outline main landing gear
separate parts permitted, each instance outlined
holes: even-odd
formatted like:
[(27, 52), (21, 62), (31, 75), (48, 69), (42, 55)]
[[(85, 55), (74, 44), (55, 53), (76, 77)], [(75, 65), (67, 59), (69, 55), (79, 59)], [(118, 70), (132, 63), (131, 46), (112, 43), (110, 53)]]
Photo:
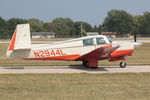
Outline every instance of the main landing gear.
[[(89, 62), (87, 61), (82, 61), (82, 65), (87, 68), (89, 67), (89, 68), (93, 69), (97, 69), (99, 67), (97, 66), (89, 66)], [(120, 63), (120, 68), (125, 68), (126, 67), (126, 63), (125, 59), (121, 62)]]
[(82, 61), (82, 65), (87, 68), (88, 66), (88, 61)]
[(82, 61), (82, 65), (86, 68), (88, 68), (88, 67), (92, 69), (97, 69), (99, 67), (97, 66), (87, 66), (89, 65), (88, 61)]
[(126, 67), (126, 63), (125, 58), (121, 63), (120, 61), (120, 66), (121, 68), (125, 68)]

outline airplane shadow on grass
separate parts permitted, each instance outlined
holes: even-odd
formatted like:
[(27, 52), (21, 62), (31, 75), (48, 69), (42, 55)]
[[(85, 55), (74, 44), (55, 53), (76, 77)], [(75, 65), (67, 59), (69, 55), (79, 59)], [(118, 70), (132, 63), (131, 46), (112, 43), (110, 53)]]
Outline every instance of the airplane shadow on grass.
[(11, 66), (13, 67), (3, 67), (3, 69), (13, 69), (11, 70), (15, 69), (13, 70), (19, 69), (17, 70), (21, 69), (19, 70), (25, 69), (25, 68), (21, 66), (16, 66), (18, 67)]
[(81, 65), (70, 65), (69, 68), (82, 70), (89, 71), (109, 71), (105, 68), (119, 68), (117, 67), (110, 67), (112, 66), (104, 67), (99, 67), (95, 69), (93, 69), (89, 67), (85, 67)]

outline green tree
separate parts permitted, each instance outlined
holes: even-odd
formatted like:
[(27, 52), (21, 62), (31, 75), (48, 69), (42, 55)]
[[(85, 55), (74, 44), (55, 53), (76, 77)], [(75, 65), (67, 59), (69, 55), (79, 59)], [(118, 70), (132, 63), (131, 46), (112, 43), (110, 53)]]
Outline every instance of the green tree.
[(43, 26), (44, 30), (48, 31), (49, 32), (53, 32), (57, 29), (54, 28), (56, 28), (56, 24), (54, 23), (44, 23)]
[(18, 18), (12, 18), (8, 20), (7, 20), (9, 31), (9, 35), (12, 37), (14, 31), (18, 23), (19, 24), (23, 24), (27, 23), (27, 20)]
[[(87, 34), (85, 32), (92, 32), (92, 26), (86, 22), (82, 22), (78, 21), (80, 22), (75, 22), (74, 25), (73, 25), (76, 30), (76, 36), (82, 36), (83, 34), (83, 36)], [(81, 24), (82, 26), (82, 27), (84, 30), (85, 31), (82, 35), (81, 33)]]
[(102, 25), (100, 25), (99, 24), (98, 29), (99, 34), (101, 34), (101, 33), (103, 29)]
[(143, 17), (140, 17), (139, 20), (138, 25), (139, 23), (138, 32), (142, 35), (150, 35), (150, 12), (144, 12), (144, 13)]
[(29, 19), (28, 22), (30, 24), (30, 28), (31, 32), (41, 32), (46, 31), (43, 27), (43, 22), (38, 19), (32, 18), (33, 19)]
[(131, 32), (133, 28), (134, 22), (133, 16), (125, 11), (123, 10), (112, 10), (108, 12), (108, 14), (103, 23), (103, 30), (106, 31), (117, 32), (121, 34), (126, 34)]
[(98, 27), (95, 25), (94, 24), (93, 32), (98, 32)]
[(8, 24), (5, 20), (0, 17), (0, 38), (9, 38), (9, 35)]
[(137, 15), (133, 17), (134, 19), (134, 24), (132, 34), (136, 34), (134, 33), (138, 34), (142, 34), (140, 32), (140, 28), (142, 25), (142, 23), (144, 19), (143, 15)]
[(69, 36), (74, 35), (75, 28), (74, 30), (73, 25), (74, 22), (69, 18), (58, 18), (54, 19), (51, 23), (48, 24), (47, 22), (47, 25), (45, 25), (47, 28), (47, 30), (52, 31), (54, 31), (56, 33), (56, 37), (71, 37)]

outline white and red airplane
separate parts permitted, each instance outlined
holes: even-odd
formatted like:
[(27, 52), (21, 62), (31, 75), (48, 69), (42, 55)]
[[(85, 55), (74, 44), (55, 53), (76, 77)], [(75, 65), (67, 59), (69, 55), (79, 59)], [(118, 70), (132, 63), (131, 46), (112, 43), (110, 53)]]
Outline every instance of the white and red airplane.
[(50, 44), (31, 44), (29, 24), (18, 24), (16, 28), (10, 44), (7, 51), (7, 57), (12, 58), (16, 58), (28, 60), (56, 60), (75, 61), (82, 61), (84, 66), (86, 67), (97, 68), (98, 66), (98, 60), (104, 60), (115, 61), (122, 60), (120, 64), (121, 69), (126, 67), (125, 57), (133, 55), (132, 54), (134, 49), (142, 44), (140, 43), (135, 42), (125, 43), (121, 43), (115, 42), (117, 43), (112, 42), (110, 39), (103, 35), (88, 36), (75, 39), (68, 40), (54, 43)]

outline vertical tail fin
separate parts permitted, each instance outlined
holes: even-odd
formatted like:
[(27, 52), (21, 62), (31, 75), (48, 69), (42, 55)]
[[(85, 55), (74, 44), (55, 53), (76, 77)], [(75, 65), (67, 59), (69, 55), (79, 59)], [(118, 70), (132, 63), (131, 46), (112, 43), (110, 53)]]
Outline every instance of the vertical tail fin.
[(27, 49), (31, 49), (31, 45), (30, 32), (29, 24), (21, 24), (17, 25), (17, 26), (14, 33), (10, 44), (8, 48), (8, 51), (17, 50)]

